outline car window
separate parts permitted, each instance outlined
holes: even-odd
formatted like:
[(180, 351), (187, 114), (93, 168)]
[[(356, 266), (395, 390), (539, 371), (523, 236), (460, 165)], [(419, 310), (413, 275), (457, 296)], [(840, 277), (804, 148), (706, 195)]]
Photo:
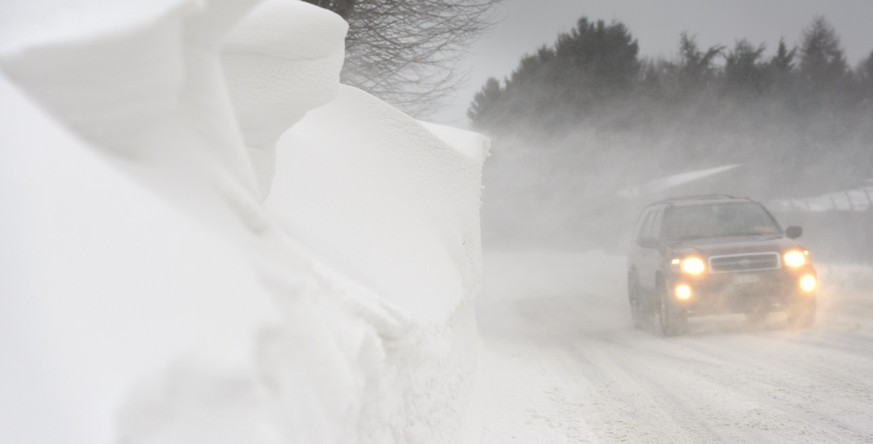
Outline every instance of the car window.
[(651, 236), (652, 232), (652, 223), (657, 210), (653, 209), (649, 209), (644, 215), (638, 231), (637, 238), (637, 242), (643, 238)]
[(646, 225), (652, 212), (651, 210), (645, 210), (640, 217), (636, 226), (634, 239), (637, 243), (644, 235)]
[(663, 210), (660, 209), (654, 213), (651, 222), (650, 231), (648, 235), (654, 238), (659, 239), (661, 236), (662, 219), (661, 215), (663, 214)]
[(665, 213), (662, 234), (665, 239), (672, 240), (680, 240), (700, 238), (752, 235), (773, 234), (779, 233), (779, 229), (775, 222), (761, 205), (751, 202), (725, 203), (687, 206), (669, 208)]

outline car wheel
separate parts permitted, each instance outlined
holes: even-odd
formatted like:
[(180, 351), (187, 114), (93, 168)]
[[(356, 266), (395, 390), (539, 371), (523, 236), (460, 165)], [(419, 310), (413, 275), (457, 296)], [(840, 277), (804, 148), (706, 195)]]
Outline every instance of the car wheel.
[(797, 301), (788, 308), (787, 318), (789, 326), (796, 328), (809, 328), (813, 326), (815, 322), (816, 312), (816, 304), (814, 299), (806, 301)]
[(670, 300), (669, 293), (665, 285), (658, 285), (659, 291), (659, 319), (660, 329), (663, 336), (675, 336), (684, 332), (687, 325), (687, 320), (686, 316), (674, 307)]
[(633, 324), (635, 329), (642, 329), (645, 325), (646, 317), (646, 313), (643, 306), (642, 296), (636, 276), (630, 275), (628, 279), (628, 294), (629, 302)]

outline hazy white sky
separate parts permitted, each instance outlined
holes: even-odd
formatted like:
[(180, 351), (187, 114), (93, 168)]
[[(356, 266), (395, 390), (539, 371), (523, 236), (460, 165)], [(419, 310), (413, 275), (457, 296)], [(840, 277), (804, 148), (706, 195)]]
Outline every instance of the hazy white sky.
[(467, 106), (488, 77), (504, 78), (510, 74), (523, 54), (532, 52), (544, 44), (552, 44), (560, 32), (569, 31), (580, 17), (586, 16), (590, 19), (617, 20), (624, 23), (639, 42), (641, 55), (645, 57), (671, 57), (675, 54), (680, 33), (686, 31), (695, 36), (701, 47), (719, 44), (732, 45), (738, 38), (746, 38), (755, 44), (765, 42), (770, 54), (783, 36), (789, 44), (797, 44), (803, 28), (817, 15), (824, 15), (839, 33), (850, 64), (854, 66), (873, 50), (873, 0), (505, 0), (498, 12), (501, 21), (472, 47), (466, 65), (469, 75), (465, 88), (459, 91), (453, 105), (439, 116), (438, 120), (459, 125), (465, 124)]

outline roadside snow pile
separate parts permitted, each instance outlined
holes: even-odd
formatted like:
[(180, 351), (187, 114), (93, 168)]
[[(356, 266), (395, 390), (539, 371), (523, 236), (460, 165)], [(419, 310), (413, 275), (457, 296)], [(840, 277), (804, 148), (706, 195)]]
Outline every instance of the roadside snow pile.
[[(362, 91), (342, 85), (336, 100), (311, 112), (283, 136), (279, 146), (276, 176), (266, 206), (280, 218), (282, 227), (323, 262), (332, 265), (329, 280), (337, 272), (356, 283), (348, 291), (367, 313), (383, 339), (389, 340), (394, 354), (388, 357), (388, 374), (375, 398), (395, 400), (383, 406), (377, 401), (367, 403), (373, 442), (412, 441), (454, 442), (463, 425), (464, 413), (456, 407), (466, 404), (475, 367), (478, 345), (471, 301), (481, 279), (481, 243), (479, 232), (480, 175), (488, 140), (467, 132), (420, 123)], [(405, 438), (397, 438), (410, 421), (417, 423)]]
[[(478, 215), (481, 167), (487, 142), (474, 134), (418, 123), (365, 93), (338, 85), (346, 24), (337, 16), (301, 1), (270, 1), (258, 7), (230, 33), (255, 2), (124, 1), (92, 0), (73, 7), (48, 0), (0, 5), (0, 137), (9, 148), (0, 151), (0, 198), (6, 211), (0, 225), (0, 375), (0, 436), (10, 442), (115, 443), (462, 442), (478, 435), (470, 411), (479, 345), (471, 302), (479, 287), (481, 262)], [(276, 139), (294, 124), (280, 145), (278, 169), (274, 162)]]
[(257, 8), (227, 36), (222, 47), (222, 62), (227, 78), (237, 117), (260, 183), (262, 198), (268, 193), (274, 169), (276, 143), (282, 133), (303, 117), (306, 112), (332, 100), (339, 85), (339, 75), (344, 56), (344, 40), (335, 37), (346, 33), (347, 24), (328, 11), (320, 8), (307, 9), (306, 13), (300, 13), (300, 8), (288, 8), (288, 1), (274, 1), (263, 4)]
[(313, 249), (325, 255), (326, 261), (397, 306), (415, 322), (440, 322), (473, 292), (479, 280), (480, 249), (478, 234), (479, 185), (484, 142), (478, 141), (481, 148), (473, 159), (452, 148), (415, 120), (373, 97), (352, 87), (342, 86), (337, 100), (311, 112), (285, 135), (280, 143), (277, 176), (266, 206), (279, 215), (287, 231)]
[(111, 443), (117, 412), (137, 385), (167, 370), (171, 363), (211, 366), (218, 372), (238, 368), (242, 376), (251, 372), (251, 357), (259, 327), (278, 320), (278, 312), (235, 245), (213, 227), (182, 213), (109, 163), (91, 148), (49, 119), (4, 79), (0, 84), (0, 135), (10, 146), (0, 151), (0, 194), (5, 209), (0, 232), (2, 246), (0, 284), (0, 347), (1, 359), (0, 435), (10, 442)]

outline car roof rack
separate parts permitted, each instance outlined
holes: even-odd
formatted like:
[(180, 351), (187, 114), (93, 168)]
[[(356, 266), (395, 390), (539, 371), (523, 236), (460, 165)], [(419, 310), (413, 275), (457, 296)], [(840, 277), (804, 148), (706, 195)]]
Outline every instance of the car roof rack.
[(701, 194), (699, 195), (688, 195), (672, 197), (653, 202), (649, 205), (664, 204), (671, 204), (685, 201), (706, 200), (718, 200), (722, 199), (726, 200), (735, 199), (744, 199), (748, 200), (749, 199), (726, 194)]

